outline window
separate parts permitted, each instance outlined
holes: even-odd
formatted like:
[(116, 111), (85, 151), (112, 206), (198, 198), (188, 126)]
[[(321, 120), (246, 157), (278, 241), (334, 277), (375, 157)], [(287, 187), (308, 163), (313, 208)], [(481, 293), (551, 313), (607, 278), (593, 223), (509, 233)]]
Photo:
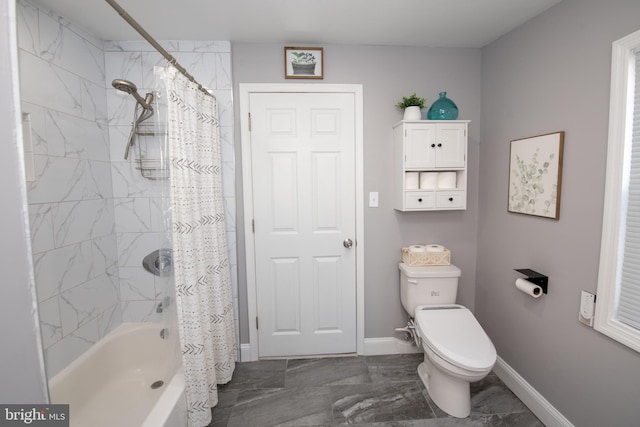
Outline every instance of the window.
[(609, 135), (603, 224), (598, 285), (598, 297), (595, 316), (595, 329), (639, 352), (640, 348), (640, 30), (613, 43)]

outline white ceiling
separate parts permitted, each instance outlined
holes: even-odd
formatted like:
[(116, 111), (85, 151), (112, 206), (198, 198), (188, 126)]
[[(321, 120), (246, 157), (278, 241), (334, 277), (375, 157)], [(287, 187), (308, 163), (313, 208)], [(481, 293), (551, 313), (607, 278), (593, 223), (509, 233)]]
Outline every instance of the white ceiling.
[[(119, 0), (119, 4), (157, 40), (220, 40), (301, 44), (360, 44), (451, 47), (481, 47), (495, 40), (561, 0)], [(31, 0), (57, 13), (103, 40), (134, 40), (142, 38), (103, 0)]]

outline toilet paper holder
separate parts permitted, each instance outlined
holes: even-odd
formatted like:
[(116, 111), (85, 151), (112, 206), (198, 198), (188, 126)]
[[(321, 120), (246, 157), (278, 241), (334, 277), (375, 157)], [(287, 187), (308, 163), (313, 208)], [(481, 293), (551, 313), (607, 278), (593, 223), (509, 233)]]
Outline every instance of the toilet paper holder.
[(526, 280), (539, 286), (542, 290), (544, 294), (547, 294), (548, 284), (548, 278), (549, 277), (530, 269), (513, 269), (516, 271), (528, 277)]

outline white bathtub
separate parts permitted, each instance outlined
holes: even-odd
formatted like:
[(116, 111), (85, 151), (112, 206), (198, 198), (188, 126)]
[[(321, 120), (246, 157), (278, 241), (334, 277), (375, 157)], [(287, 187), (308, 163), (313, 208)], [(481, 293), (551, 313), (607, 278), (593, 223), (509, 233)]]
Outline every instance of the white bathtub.
[[(51, 403), (70, 404), (70, 427), (179, 427), (186, 426), (186, 407), (184, 393), (184, 384), (176, 342), (178, 335), (174, 332), (167, 340), (160, 337), (162, 326), (151, 323), (125, 323), (115, 329), (49, 381)], [(164, 385), (153, 390), (150, 386), (157, 381), (163, 381)]]

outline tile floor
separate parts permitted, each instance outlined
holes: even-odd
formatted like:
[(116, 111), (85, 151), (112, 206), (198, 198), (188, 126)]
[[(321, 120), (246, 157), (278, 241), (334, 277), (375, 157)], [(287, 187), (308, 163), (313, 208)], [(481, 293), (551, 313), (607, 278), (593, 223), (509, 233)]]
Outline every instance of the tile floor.
[(402, 355), (306, 359), (270, 360), (237, 364), (233, 379), (230, 383), (219, 387), (219, 403), (212, 411), (213, 420), (209, 427), (328, 426), (351, 425), (375, 427), (430, 427), (510, 426), (537, 427), (544, 426), (512, 392), (492, 373), (483, 380), (471, 385), (472, 412), (469, 418), (459, 419), (448, 416), (432, 402), (418, 376), (416, 370), (423, 354)]

